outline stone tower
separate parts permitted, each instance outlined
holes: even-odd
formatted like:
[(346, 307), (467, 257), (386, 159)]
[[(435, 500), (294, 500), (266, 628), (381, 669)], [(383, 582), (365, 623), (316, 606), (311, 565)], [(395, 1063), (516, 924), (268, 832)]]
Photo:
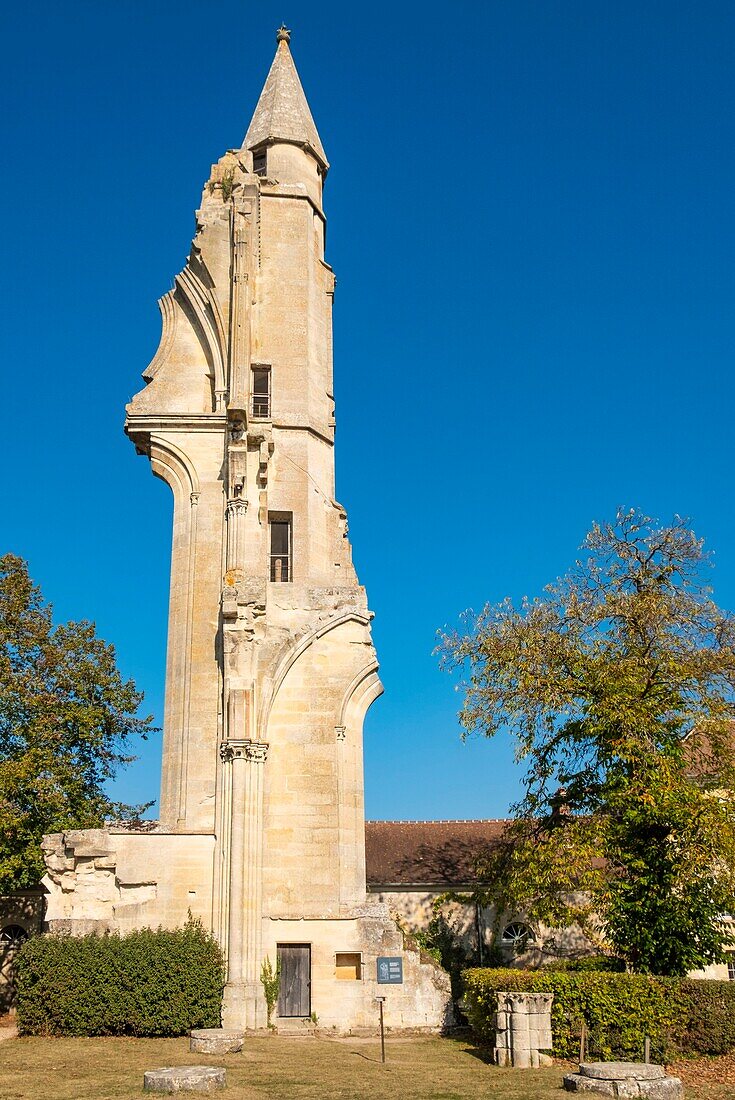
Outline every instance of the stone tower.
[(228, 970), (224, 1016), (228, 1025), (262, 1026), (265, 1020), (260, 971), (264, 957), (282, 958), (281, 1017), (309, 1016), (351, 1027), (372, 1022), (375, 960), (379, 955), (404, 955), (407, 977), (391, 996), (405, 1026), (435, 1026), (442, 1021), (448, 988), (443, 974), (403, 948), (402, 938), (381, 907), (367, 906), (365, 885), (362, 728), (366, 710), (381, 691), (365, 593), (353, 568), (345, 511), (335, 500), (332, 312), (335, 278), (324, 256), (323, 188), (329, 165), (291, 56), (288, 30), (280, 28), (274, 60), (243, 143), (220, 158), (204, 188), (189, 262), (161, 301), (162, 341), (144, 376), (146, 386), (127, 407), (126, 433), (173, 492), (174, 508), (160, 822), (154, 832), (71, 833), (47, 840), (52, 921), (98, 921), (121, 928), (183, 920), (188, 907), (203, 917), (225, 948)]

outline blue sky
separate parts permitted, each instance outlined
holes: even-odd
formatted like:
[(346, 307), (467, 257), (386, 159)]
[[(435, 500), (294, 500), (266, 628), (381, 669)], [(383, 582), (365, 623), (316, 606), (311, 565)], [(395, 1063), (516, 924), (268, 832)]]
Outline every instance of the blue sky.
[[(4, 461), (0, 547), (24, 555), (60, 619), (90, 617), (161, 717), (164, 673), (171, 500), (122, 433), (123, 411), (159, 341), (157, 301), (185, 262), (201, 191), (212, 161), (240, 143), (272, 58), (278, 23), (291, 25), (293, 53), (332, 167), (327, 183), (328, 257), (338, 276), (335, 315), (338, 499), (348, 507), (355, 562), (375, 613), (374, 633), (387, 694), (372, 708), (365, 727), (366, 813), (375, 818), (501, 817), (518, 793), (519, 774), (507, 741), (459, 740), (454, 686), (432, 655), (437, 627), (455, 623), (462, 609), (538, 591), (570, 564), (591, 520), (611, 517), (619, 503), (661, 516), (684, 513), (716, 552), (715, 591), (721, 605), (735, 606), (735, 522), (732, 503), (735, 185), (734, 5), (728, 3), (513, 0), (478, 4), (306, 4), (125, 0), (113, 5), (81, 0), (71, 7), (41, 0), (25, 11), (16, 4), (5, 11), (2, 118), (4, 400), (0, 408)], [(116, 796), (134, 801), (157, 797), (160, 736), (116, 785)]]

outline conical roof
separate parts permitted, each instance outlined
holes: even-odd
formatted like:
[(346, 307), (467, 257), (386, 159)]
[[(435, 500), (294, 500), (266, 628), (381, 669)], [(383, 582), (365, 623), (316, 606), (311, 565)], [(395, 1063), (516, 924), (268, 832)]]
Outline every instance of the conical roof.
[(329, 165), (301, 84), (289, 47), (290, 32), (282, 26), (277, 33), (277, 47), (276, 54), (245, 137), (244, 147), (251, 149), (264, 142), (278, 140), (301, 145), (307, 145), (326, 170)]

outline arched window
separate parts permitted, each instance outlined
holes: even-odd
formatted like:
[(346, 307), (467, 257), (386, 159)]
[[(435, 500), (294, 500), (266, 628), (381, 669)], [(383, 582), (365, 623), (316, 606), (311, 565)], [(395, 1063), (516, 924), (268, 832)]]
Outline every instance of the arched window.
[(13, 924), (3, 927), (0, 931), (0, 946), (13, 950), (17, 950), (24, 943), (28, 940), (29, 936), (28, 932), (20, 925)]
[(525, 923), (515, 921), (508, 924), (504, 929), (501, 936), (501, 943), (503, 947), (511, 948), (516, 952), (522, 952), (529, 944), (534, 942), (534, 934), (532, 929)]

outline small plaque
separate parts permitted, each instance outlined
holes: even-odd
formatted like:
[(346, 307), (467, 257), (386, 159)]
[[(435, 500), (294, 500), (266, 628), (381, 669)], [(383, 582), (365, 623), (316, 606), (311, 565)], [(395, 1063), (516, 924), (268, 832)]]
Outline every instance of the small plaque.
[(401, 956), (397, 957), (378, 957), (377, 962), (377, 980), (378, 984), (403, 984), (403, 961)]

